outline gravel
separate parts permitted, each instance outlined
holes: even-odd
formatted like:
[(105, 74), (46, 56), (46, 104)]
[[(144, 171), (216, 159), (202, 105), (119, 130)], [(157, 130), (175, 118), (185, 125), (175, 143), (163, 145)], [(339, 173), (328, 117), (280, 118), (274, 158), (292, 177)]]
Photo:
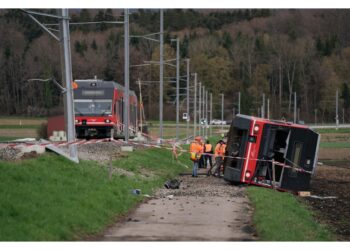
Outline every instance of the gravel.
[(10, 161), (19, 159), (21, 156), (20, 152), (22, 152), (18, 149), (12, 148), (11, 147), (7, 147), (3, 145), (1, 145), (0, 148), (0, 160)]

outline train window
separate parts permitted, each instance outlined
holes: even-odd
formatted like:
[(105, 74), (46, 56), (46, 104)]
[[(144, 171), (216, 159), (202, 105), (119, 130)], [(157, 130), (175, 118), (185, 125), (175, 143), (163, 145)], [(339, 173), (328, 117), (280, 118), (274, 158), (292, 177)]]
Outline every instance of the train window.
[(302, 150), (303, 144), (302, 142), (295, 142), (294, 145), (294, 151), (292, 161), (297, 167), (300, 165), (301, 154)]

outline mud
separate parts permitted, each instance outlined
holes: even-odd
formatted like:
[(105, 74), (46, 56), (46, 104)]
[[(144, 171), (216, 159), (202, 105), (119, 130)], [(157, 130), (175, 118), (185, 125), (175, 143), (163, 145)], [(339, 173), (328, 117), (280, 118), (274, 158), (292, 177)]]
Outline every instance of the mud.
[(315, 211), (316, 218), (323, 223), (329, 225), (330, 229), (335, 233), (337, 240), (344, 241), (350, 241), (350, 162), (346, 162), (348, 163), (340, 167), (338, 166), (318, 166), (316, 173), (311, 182), (311, 194), (321, 197), (337, 197), (335, 198), (326, 198), (322, 199), (312, 198), (305, 198), (305, 202)]

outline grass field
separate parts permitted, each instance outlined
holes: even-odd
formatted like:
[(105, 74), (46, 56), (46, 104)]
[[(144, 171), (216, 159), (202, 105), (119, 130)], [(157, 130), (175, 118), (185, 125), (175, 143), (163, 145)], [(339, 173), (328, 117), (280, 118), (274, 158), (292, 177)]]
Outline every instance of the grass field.
[(350, 148), (350, 142), (321, 142), (320, 145), (320, 147), (325, 148)]
[(300, 203), (293, 194), (279, 192), (269, 189), (258, 187), (249, 187), (247, 191), (249, 197), (254, 207), (254, 216), (253, 221), (260, 239), (263, 241), (329, 241), (334, 240), (334, 236), (332, 234), (325, 226), (318, 223), (314, 218), (310, 210)]
[[(114, 164), (132, 171), (137, 174), (132, 176), (122, 175), (114, 175), (111, 181), (108, 181), (108, 173), (107, 166), (103, 167), (93, 162), (83, 161), (78, 165), (56, 155), (50, 154), (34, 159), (26, 160), (19, 162), (0, 162), (0, 195), (1, 199), (0, 208), (0, 241), (47, 241), (78, 240), (99, 232), (114, 221), (116, 217), (126, 213), (132, 207), (142, 200), (142, 196), (132, 195), (132, 189), (141, 189), (142, 194), (152, 194), (153, 189), (162, 185), (166, 179), (172, 177), (184, 169), (183, 165), (171, 160), (171, 152), (159, 149), (141, 151), (137, 154), (131, 154), (119, 161), (115, 161)], [(145, 171), (151, 173), (150, 177), (145, 177)], [(183, 162), (189, 161), (185, 156)]]

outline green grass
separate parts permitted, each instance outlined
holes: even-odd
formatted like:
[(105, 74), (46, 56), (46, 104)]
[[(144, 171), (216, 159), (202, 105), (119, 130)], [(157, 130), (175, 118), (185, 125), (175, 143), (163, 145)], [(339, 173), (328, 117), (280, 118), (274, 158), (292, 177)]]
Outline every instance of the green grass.
[(17, 139), (22, 138), (24, 137), (14, 137), (4, 136), (0, 136), (0, 142), (2, 142), (11, 141)]
[(321, 134), (328, 133), (350, 133), (350, 128), (338, 128), (338, 130), (337, 130), (334, 128), (325, 128), (323, 129), (315, 129), (315, 131)]
[[(142, 200), (143, 196), (132, 195), (132, 189), (141, 189), (143, 194), (152, 194), (153, 189), (162, 185), (165, 180), (184, 170), (183, 166), (172, 160), (170, 151), (158, 149), (152, 149), (130, 154), (121, 160), (113, 163), (119, 166), (140, 173), (142, 168), (152, 172), (152, 178), (145, 178), (138, 174), (132, 177), (113, 175), (112, 181), (108, 181), (108, 169), (95, 162), (83, 161), (79, 164), (75, 164), (62, 157), (51, 154), (47, 154), (38, 158), (16, 162), (0, 162), (0, 195), (1, 199), (0, 206), (0, 241), (46, 241), (79, 240), (89, 235), (98, 233), (114, 221), (116, 217), (126, 213), (132, 207)], [(182, 157), (181, 162), (190, 162), (186, 157)]]
[(321, 142), (320, 145), (321, 148), (350, 148), (350, 142)]
[(260, 240), (265, 241), (329, 241), (334, 240), (334, 236), (326, 229), (326, 227), (316, 222), (311, 212), (302, 204), (298, 201), (296, 197), (289, 193), (284, 193), (260, 187), (250, 187), (247, 189), (248, 195), (255, 209), (253, 221), (255, 225)]
[(39, 125), (0, 125), (0, 129), (37, 129), (41, 126)]

